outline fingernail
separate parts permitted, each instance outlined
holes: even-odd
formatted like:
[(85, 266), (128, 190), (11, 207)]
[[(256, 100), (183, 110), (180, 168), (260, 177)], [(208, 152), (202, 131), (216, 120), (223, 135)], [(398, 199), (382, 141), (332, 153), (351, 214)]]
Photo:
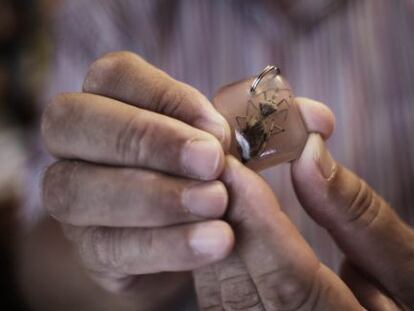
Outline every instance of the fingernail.
[(219, 173), (218, 171), (222, 153), (220, 145), (216, 141), (212, 140), (194, 140), (187, 143), (188, 144), (184, 147), (183, 154), (181, 160), (182, 165), (186, 173), (191, 176), (197, 178), (206, 179), (210, 179), (216, 177)]
[(322, 175), (325, 179), (331, 179), (334, 174), (336, 170), (336, 164), (332, 157), (330, 153), (327, 149), (324, 142), (319, 134), (314, 134), (316, 147), (314, 155), (314, 159), (317, 164)]
[(224, 228), (224, 223), (217, 222), (216, 224), (210, 223), (199, 224), (195, 227), (191, 233), (190, 240), (190, 246), (196, 254), (202, 255), (206, 255), (214, 257), (220, 257), (227, 253), (230, 247), (230, 242), (228, 238), (229, 236), (227, 228)]
[(199, 183), (185, 190), (183, 194), (182, 199), (183, 206), (193, 214), (199, 216), (207, 218), (213, 218), (220, 217), (224, 214), (227, 204), (227, 194), (226, 190), (224, 186), (221, 182), (216, 181), (212, 182), (204, 183)]
[(319, 134), (312, 133), (309, 137), (301, 158), (308, 159), (314, 163), (315, 163), (323, 178), (328, 179), (332, 178), (335, 173), (336, 169), (336, 164), (326, 147), (324, 142)]

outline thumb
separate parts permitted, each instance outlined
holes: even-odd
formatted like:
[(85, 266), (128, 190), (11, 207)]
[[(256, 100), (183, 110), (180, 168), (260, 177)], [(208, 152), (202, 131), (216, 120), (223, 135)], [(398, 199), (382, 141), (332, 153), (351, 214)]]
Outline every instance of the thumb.
[(362, 180), (356, 175), (340, 165), (333, 159), (320, 136), (312, 133), (300, 158), (292, 164), (292, 176), (295, 189), (299, 199), (305, 209), (316, 222), (327, 229), (351, 262), (375, 278), (393, 294), (405, 301), (414, 304), (414, 300), (412, 296), (414, 271), (413, 267), (414, 257), (414, 231), (403, 223), (389, 205)]

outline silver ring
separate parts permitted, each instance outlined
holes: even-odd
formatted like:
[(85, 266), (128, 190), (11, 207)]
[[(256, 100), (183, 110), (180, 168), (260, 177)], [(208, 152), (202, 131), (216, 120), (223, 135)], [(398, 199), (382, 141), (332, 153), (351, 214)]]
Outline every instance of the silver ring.
[(280, 75), (280, 69), (277, 67), (273, 65), (267, 65), (260, 73), (255, 79), (252, 84), (250, 90), (251, 94), (255, 92), (258, 85), (263, 78), (272, 71), (274, 70), (276, 75)]

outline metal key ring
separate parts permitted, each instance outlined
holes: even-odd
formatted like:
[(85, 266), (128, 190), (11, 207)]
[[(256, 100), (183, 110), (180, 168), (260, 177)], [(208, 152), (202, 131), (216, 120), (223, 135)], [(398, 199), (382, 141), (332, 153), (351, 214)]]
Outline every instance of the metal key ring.
[(258, 85), (264, 77), (272, 71), (274, 70), (276, 75), (280, 75), (280, 73), (281, 73), (279, 68), (273, 65), (267, 65), (260, 73), (255, 79), (252, 84), (250, 90), (251, 94), (255, 92)]

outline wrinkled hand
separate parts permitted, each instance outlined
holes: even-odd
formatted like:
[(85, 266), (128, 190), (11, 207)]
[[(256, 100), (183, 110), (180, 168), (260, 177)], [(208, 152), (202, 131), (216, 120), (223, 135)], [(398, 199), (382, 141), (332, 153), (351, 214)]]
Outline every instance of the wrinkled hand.
[[(215, 110), (206, 98), (193, 88), (170, 77), (132, 53), (120, 52), (106, 55), (91, 65), (84, 82), (83, 93), (67, 93), (56, 96), (45, 110), (42, 122), (43, 140), (49, 151), (59, 160), (46, 170), (43, 185), (44, 205), (53, 217), (62, 224), (66, 235), (78, 249), (81, 260), (86, 268), (101, 285), (114, 292), (126, 292), (139, 285), (146, 290), (153, 281), (146, 277), (144, 282), (137, 282), (139, 275), (170, 271), (187, 271), (224, 258), (232, 250), (234, 239), (233, 232), (228, 224), (218, 219), (224, 214), (228, 201), (227, 192), (222, 182), (215, 180), (222, 172), (225, 159), (223, 148), (229, 141), (229, 129), (227, 123)], [(170, 276), (162, 278), (162, 285), (175, 280)], [(159, 298), (167, 289), (158, 294), (152, 287), (152, 294)]]
[[(232, 157), (228, 157), (225, 171), (222, 178), (229, 190), (230, 203), (226, 218), (235, 231), (236, 242), (235, 251), (227, 258), (219, 263), (198, 269), (195, 273), (196, 287), (201, 310), (363, 310), (399, 310), (403, 308), (414, 308), (414, 231), (401, 221), (385, 201), (360, 179), (348, 170), (335, 162), (327, 150), (320, 134), (311, 134), (300, 158), (292, 164), (292, 177), (296, 192), (303, 206), (312, 218), (329, 232), (346, 256), (340, 278), (318, 260), (313, 251), (281, 209), (271, 190), (261, 177), (245, 167)], [(302, 112), (308, 124), (325, 137), (329, 136), (333, 118), (327, 114), (322, 115), (317, 111), (304, 110), (306, 100), (302, 100)]]

